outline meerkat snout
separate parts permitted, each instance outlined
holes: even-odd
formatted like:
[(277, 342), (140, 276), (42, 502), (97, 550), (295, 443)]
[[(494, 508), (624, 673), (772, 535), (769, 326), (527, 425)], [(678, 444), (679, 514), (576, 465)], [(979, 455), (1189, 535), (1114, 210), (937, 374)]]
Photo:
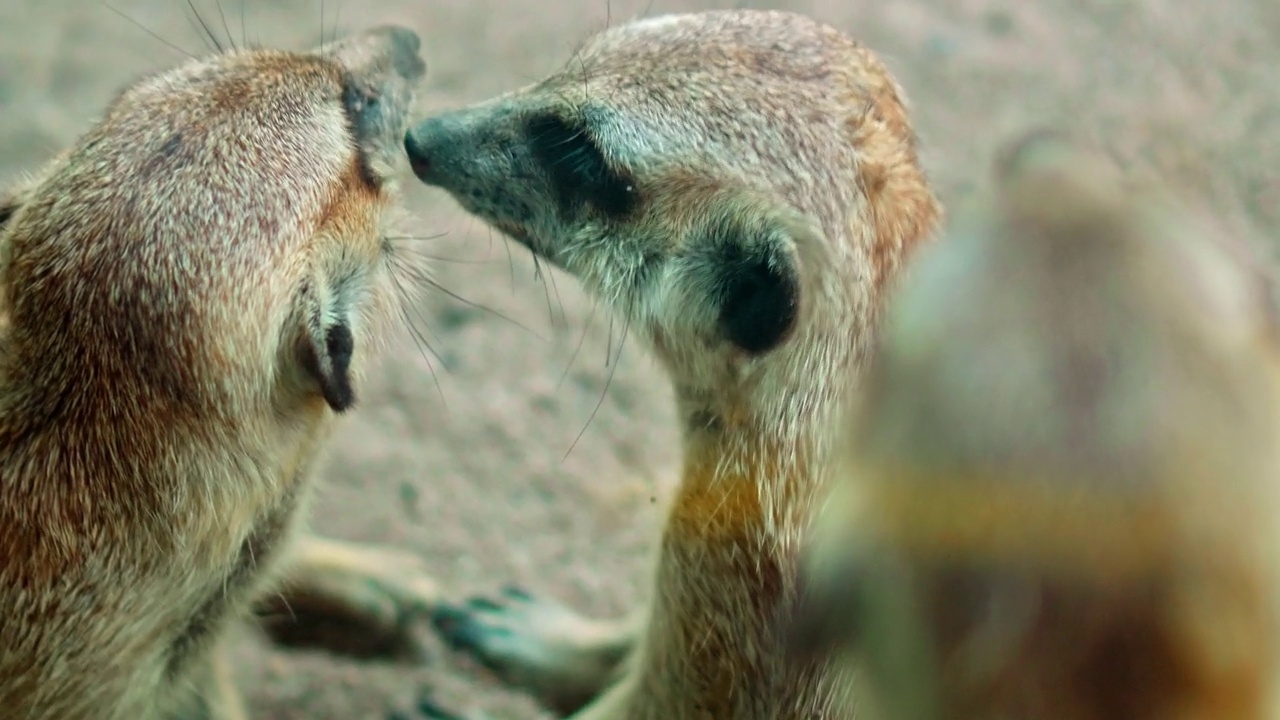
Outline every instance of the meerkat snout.
[(444, 134), (442, 126), (444, 122), (439, 116), (429, 118), (406, 132), (403, 140), (406, 153), (411, 167), (416, 176), (423, 182), (429, 184), (434, 184), (431, 171), (432, 165), (432, 158), (437, 148), (437, 143)]
[[(416, 120), (404, 133), (403, 145), (411, 166), (423, 183), (448, 189), (452, 186), (451, 177), (459, 173), (477, 180), (496, 170), (505, 159), (511, 170), (521, 161), (514, 154), (524, 154), (523, 140), (527, 139), (526, 131), (547, 131), (533, 122), (527, 125), (522, 120), (523, 112), (516, 108), (483, 105), (476, 108), (462, 108), (445, 111)], [(539, 132), (546, 140), (565, 141), (563, 137), (551, 137)]]
[(589, 108), (572, 112), (557, 105), (558, 97), (534, 95), (440, 113), (420, 120), (404, 134), (404, 148), (414, 172), (423, 183), (448, 191), (458, 202), (546, 260), (584, 279), (592, 290), (616, 298), (631, 311), (629, 321), (678, 357), (690, 354), (673, 346), (693, 339), (699, 348), (727, 348), (732, 357), (754, 359), (779, 347), (791, 337), (799, 324), (804, 286), (798, 254), (800, 245), (820, 245), (812, 217), (789, 206), (774, 193), (737, 182), (713, 181), (655, 161), (651, 176), (641, 178), (637, 169), (613, 158), (628, 154), (629, 130), (613, 130), (601, 117), (606, 111)]

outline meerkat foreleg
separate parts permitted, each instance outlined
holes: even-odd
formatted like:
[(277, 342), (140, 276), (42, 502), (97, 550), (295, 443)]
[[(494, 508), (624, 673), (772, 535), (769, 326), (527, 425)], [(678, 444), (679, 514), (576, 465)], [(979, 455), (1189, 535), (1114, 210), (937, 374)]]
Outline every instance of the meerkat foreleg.
[(315, 641), (359, 654), (417, 654), (417, 644), (411, 637), (415, 620), (427, 617), (440, 601), (437, 584), (422, 559), (411, 553), (387, 547), (350, 542), (313, 535), (303, 535), (287, 561), (276, 592), (260, 599), (257, 612), (265, 628), (278, 640), (288, 643)]

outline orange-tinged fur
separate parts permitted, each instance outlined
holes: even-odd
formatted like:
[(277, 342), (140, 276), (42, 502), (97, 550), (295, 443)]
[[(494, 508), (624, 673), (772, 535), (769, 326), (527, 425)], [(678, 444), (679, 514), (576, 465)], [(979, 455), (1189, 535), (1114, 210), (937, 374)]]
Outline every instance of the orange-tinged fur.
[(871, 670), (872, 688), (890, 720), (1269, 720), (1280, 712), (1280, 452), (1280, 362), (1272, 268), (1246, 243), (1223, 233), (1213, 222), (1123, 178), (1112, 164), (1055, 132), (1037, 131), (1008, 144), (997, 165), (992, 191), (916, 263), (890, 307), (865, 394), (855, 406), (843, 463), (806, 557), (806, 601), (794, 619), (796, 635), (812, 653), (846, 650)]
[(122, 91), (87, 132), (32, 177), (0, 195), (0, 298), (6, 323), (0, 345), (0, 714), (7, 720), (242, 720), (245, 714), (218, 647), (227, 628), (264, 597), (281, 598), (300, 613), (316, 606), (351, 613), (369, 633), (397, 631), (400, 618), (378, 617), (358, 601), (372, 587), (399, 613), (423, 612), (435, 597), (430, 578), (412, 558), (387, 550), (300, 537), (312, 475), (338, 414), (352, 407), (366, 364), (384, 340), (395, 298), (388, 235), (396, 194), (394, 172), (404, 120), (424, 70), (414, 32), (382, 27), (312, 51), (232, 50), (141, 78)]
[(536, 83), (481, 103), (419, 120), (405, 137), (406, 148), (420, 180), (447, 190), (464, 207), (580, 280), (589, 291), (607, 303), (635, 336), (647, 340), (673, 382), (684, 447), (683, 474), (659, 543), (651, 604), (630, 617), (597, 621), (519, 590), (438, 612), (437, 625), (448, 640), (473, 652), (511, 681), (580, 720), (811, 720), (830, 717), (842, 691), (833, 666), (792, 661), (783, 650), (774, 619), (796, 594), (796, 560), (813, 504), (826, 480), (843, 405), (874, 342), (882, 302), (903, 264), (931, 234), (941, 212), (919, 162), (903, 91), (873, 53), (839, 31), (799, 14), (773, 11), (715, 11), (648, 18), (618, 25), (587, 40), (564, 69)]

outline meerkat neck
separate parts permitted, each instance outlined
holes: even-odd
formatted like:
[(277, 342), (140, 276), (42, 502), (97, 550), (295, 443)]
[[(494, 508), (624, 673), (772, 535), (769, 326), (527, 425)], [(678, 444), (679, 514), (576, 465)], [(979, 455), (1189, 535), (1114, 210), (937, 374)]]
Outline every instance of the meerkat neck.
[(780, 537), (793, 535), (806, 520), (814, 497), (824, 480), (825, 457), (828, 451), (833, 401), (799, 391), (772, 396), (772, 402), (725, 408), (714, 415), (703, 409), (685, 411), (683, 471), (676, 513), (689, 513), (691, 519), (701, 518), (707, 532), (745, 532)]

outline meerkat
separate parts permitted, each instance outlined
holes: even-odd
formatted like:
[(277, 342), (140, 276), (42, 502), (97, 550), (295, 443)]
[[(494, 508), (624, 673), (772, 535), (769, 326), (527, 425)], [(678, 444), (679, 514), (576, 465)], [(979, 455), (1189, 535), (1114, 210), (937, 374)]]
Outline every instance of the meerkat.
[(449, 192), (463, 208), (574, 276), (610, 306), (632, 333), (647, 341), (673, 382), (683, 438), (683, 474), (661, 536), (651, 604), (630, 616), (612, 619), (593, 618), (521, 591), (440, 608), (435, 620), (445, 639), (473, 653), (511, 682), (576, 718), (650, 720), (825, 718), (833, 700), (828, 669), (787, 663), (772, 619), (792, 597), (799, 542), (827, 473), (838, 411), (871, 346), (882, 297), (911, 251), (930, 236), (941, 211), (922, 168), (903, 90), (874, 53), (835, 29), (800, 14), (768, 11), (714, 11), (633, 20), (590, 37), (562, 71), (507, 95), (416, 121), (405, 136), (406, 151), (420, 181)]
[(401, 140), (424, 67), (417, 34), (402, 27), (381, 27), (309, 52), (235, 49), (138, 79), (120, 93), (90, 129), (33, 176), (0, 195), (0, 295), (7, 318), (0, 346), (0, 713), (8, 720), (242, 720), (246, 714), (218, 651), (227, 627), (261, 598), (273, 598), (297, 611), (353, 621), (368, 633), (396, 633), (403, 619), (430, 609), (436, 586), (414, 557), (394, 550), (305, 536), (300, 531), (317, 456), (338, 415), (354, 406), (368, 359), (383, 341), (395, 303), (388, 224), (394, 219), (397, 163), (404, 162)]
[(860, 659), (887, 720), (1262, 720), (1277, 717), (1280, 514), (1277, 331), (1272, 270), (1254, 248), (1169, 201), (1172, 196), (1128, 179), (1099, 151), (1050, 127), (1010, 139), (997, 164), (990, 193), (961, 214), (951, 232), (917, 258), (886, 312), (879, 349), (851, 418), (844, 458), (804, 561), (805, 592), (790, 631), (797, 650)]

